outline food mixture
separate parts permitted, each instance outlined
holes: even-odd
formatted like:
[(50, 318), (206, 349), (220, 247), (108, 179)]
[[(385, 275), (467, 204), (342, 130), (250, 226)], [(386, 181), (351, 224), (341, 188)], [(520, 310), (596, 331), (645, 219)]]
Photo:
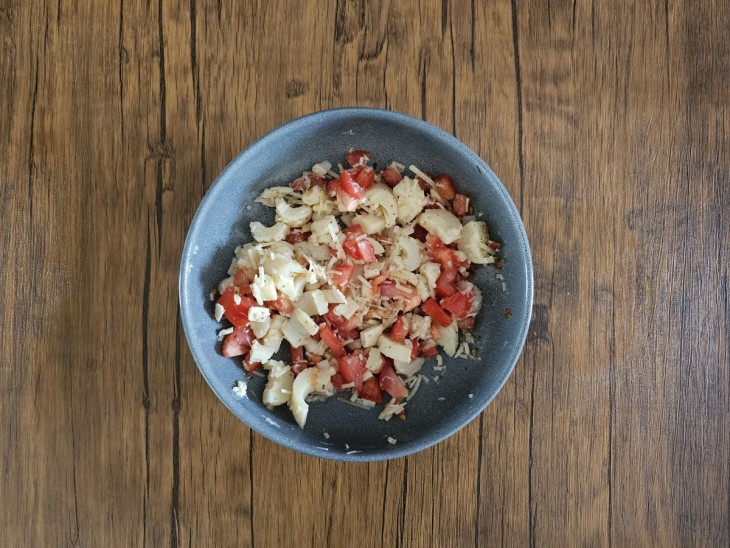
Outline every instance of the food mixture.
[[(347, 401), (369, 409), (389, 398), (379, 417), (387, 421), (395, 415), (405, 418), (405, 405), (419, 387), (422, 377), (419, 373), (426, 359), (435, 358), (441, 367), (439, 347), (449, 356), (470, 357), (471, 330), (482, 303), (481, 293), (470, 280), (473, 265), (493, 264), (500, 244), (489, 239), (486, 223), (475, 218), (467, 196), (458, 193), (448, 173), (434, 177), (411, 165), (407, 173), (404, 165), (394, 162), (379, 172), (370, 164), (369, 152), (355, 149), (346, 155), (347, 168), (319, 162), (287, 186), (268, 187), (256, 200), (275, 210), (275, 225), (250, 222), (253, 242), (238, 247), (226, 278), (219, 285), (214, 318), (232, 324), (219, 332), (224, 357), (241, 357), (244, 369), (252, 373), (261, 366), (268, 376), (262, 402), (269, 407), (287, 404), (300, 427), (305, 426), (310, 402), (348, 391)], [(273, 359), (285, 340), (291, 351), (287, 362)]]

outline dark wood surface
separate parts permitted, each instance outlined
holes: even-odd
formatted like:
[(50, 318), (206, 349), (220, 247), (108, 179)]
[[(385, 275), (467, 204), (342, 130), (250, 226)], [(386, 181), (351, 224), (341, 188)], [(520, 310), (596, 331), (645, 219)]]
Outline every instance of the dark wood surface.
[[(726, 2), (675, 0), (622, 2), (556, 1), (285, 2), (0, 0), (0, 537), (4, 546), (250, 545), (255, 546), (568, 546), (727, 546), (730, 542), (730, 366), (727, 247), (730, 234), (730, 11)], [(184, 235), (197, 205), (221, 168), (253, 140), (287, 119), (324, 108), (353, 105), (384, 107), (424, 118), (454, 134), (489, 162), (515, 199), (531, 240), (536, 276), (535, 308), (528, 343), (510, 381), (478, 420), (431, 450), (387, 463), (348, 465), (297, 455), (253, 434), (222, 406), (199, 375), (183, 337), (177, 309), (177, 275)]]

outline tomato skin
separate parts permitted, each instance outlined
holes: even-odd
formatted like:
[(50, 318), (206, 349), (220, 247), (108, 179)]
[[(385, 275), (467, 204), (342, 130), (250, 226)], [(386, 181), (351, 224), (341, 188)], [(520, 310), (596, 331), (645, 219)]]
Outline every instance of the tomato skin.
[(290, 347), (290, 359), (292, 363), (300, 362), (305, 361), (304, 354), (304, 347), (300, 346), (301, 347)]
[(264, 301), (264, 304), (270, 308), (276, 310), (283, 315), (290, 316), (294, 308), (293, 303), (286, 296), (280, 295), (278, 299), (274, 301)]
[(379, 380), (372, 376), (371, 378), (363, 382), (362, 386), (358, 390), (358, 395), (360, 398), (379, 403), (383, 402), (383, 392), (379, 385)]
[(242, 364), (244, 368), (248, 373), (257, 369), (261, 366), (261, 362), (251, 362), (249, 359), (250, 354), (248, 354), (243, 360)]
[(365, 360), (361, 351), (357, 351), (354, 353), (346, 355), (338, 359), (338, 372), (346, 382), (346, 383), (353, 382), (358, 390), (363, 386), (363, 376), (366, 371)]
[(428, 345), (424, 344), (421, 349), (421, 356), (425, 358), (430, 358), (438, 356), (438, 349), (432, 341), (428, 341), (432, 344)]
[(353, 224), (353, 225), (343, 230), (343, 234), (348, 238), (354, 238), (363, 234), (364, 234), (363, 230), (359, 224)]
[(440, 306), (458, 318), (463, 319), (465, 318), (471, 309), (474, 297), (472, 292), (468, 291), (461, 291), (441, 300)]
[(349, 172), (343, 171), (340, 176), (338, 180), (341, 189), (350, 196), (355, 199), (360, 200), (364, 195), (364, 189), (354, 180)]
[(363, 156), (370, 157), (371, 154), (368, 150), (357, 149), (350, 152), (346, 155), (346, 161), (350, 166), (354, 166), (359, 164)]
[(322, 339), (331, 350), (334, 357), (338, 359), (345, 356), (346, 352), (342, 343), (332, 329), (328, 325), (323, 323), (320, 327), (319, 333)]
[(468, 210), (469, 198), (464, 195), (460, 194), (456, 194), (453, 201), (453, 211), (455, 215), (461, 217), (467, 214)]
[(250, 293), (250, 285), (248, 280), (243, 270), (239, 268), (235, 274), (233, 283), (235, 287), (239, 289), (239, 293), (243, 295)]
[(221, 295), (217, 302), (224, 308), (224, 316), (236, 327), (242, 326), (248, 324), (248, 311), (255, 303), (252, 299), (246, 296), (240, 295), (240, 302), (237, 304), (234, 297), (235, 293), (234, 288), (230, 287)]
[(456, 194), (455, 186), (451, 177), (447, 174), (442, 174), (437, 177), (433, 179), (435, 184), (435, 189), (439, 196), (445, 200), (452, 200), (455, 198)]
[(363, 167), (355, 177), (355, 181), (361, 188), (366, 190), (370, 188), (373, 184), (375, 175), (374, 170), (370, 167)]
[(389, 186), (393, 187), (402, 181), (403, 177), (401, 173), (394, 167), (391, 166), (381, 172), (381, 177)]
[(403, 343), (408, 333), (409, 329), (407, 322), (404, 316), (400, 315), (392, 326), (390, 334), (391, 339), (398, 343)]
[(347, 285), (353, 277), (354, 271), (354, 265), (342, 265), (334, 268), (333, 267), (330, 277), (333, 283), (340, 291), (344, 291)]
[(444, 311), (438, 303), (434, 299), (430, 298), (421, 305), (421, 306), (426, 313), (431, 317), (434, 322), (444, 327), (448, 327), (451, 323), (451, 318), (448, 313)]
[(456, 280), (456, 271), (448, 271), (444, 270), (437, 280), (435, 290), (437, 297), (442, 298), (448, 297), (457, 292), (454, 285)]
[(373, 246), (369, 241), (363, 239), (357, 241), (357, 246), (359, 251), (360, 257), (365, 263), (371, 263), (377, 261)]
[(249, 351), (254, 338), (251, 328), (247, 325), (246, 325), (233, 328), (233, 332), (226, 336), (223, 342), (222, 350), (222, 354), (227, 357), (233, 357), (243, 355)]
[(458, 321), (458, 325), (459, 329), (465, 331), (469, 332), (473, 331), (475, 323), (475, 316), (470, 316), (465, 318)]
[(381, 371), (380, 375), (379, 384), (381, 389), (389, 394), (394, 398), (403, 398), (408, 395), (408, 391), (402, 379), (397, 374), (392, 365), (386, 364)]
[(378, 284), (378, 290), (381, 296), (392, 298), (404, 297), (409, 299), (417, 295), (417, 291), (414, 289), (409, 291), (398, 287), (394, 281), (387, 280)]
[(311, 235), (311, 232), (304, 232), (300, 230), (293, 230), (286, 236), (285, 241), (292, 244), (308, 240)]
[(348, 319), (335, 313), (332, 309), (324, 315), (325, 320), (335, 328), (338, 330), (347, 331), (355, 329), (363, 323), (360, 317), (354, 314)]
[(330, 379), (333, 385), (337, 391), (343, 391), (342, 384), (346, 384), (343, 378), (339, 373), (335, 373)]

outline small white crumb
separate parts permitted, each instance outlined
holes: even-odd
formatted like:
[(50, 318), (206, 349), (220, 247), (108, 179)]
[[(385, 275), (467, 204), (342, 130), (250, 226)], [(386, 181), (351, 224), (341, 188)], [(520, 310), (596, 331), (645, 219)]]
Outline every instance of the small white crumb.
[(447, 399), (444, 397), (440, 397), (436, 399), (439, 401), (444, 401)]
[(392, 445), (394, 445), (397, 443), (397, 439), (389, 436), (387, 439), (388, 443)]
[(215, 308), (215, 313), (214, 313), (216, 321), (220, 322), (225, 312), (225, 310), (223, 306), (218, 303), (216, 303)]
[(441, 371), (445, 368), (441, 366), (434, 366), (433, 369), (435, 371)]
[(211, 302), (215, 301), (215, 299), (216, 289), (214, 289), (210, 292), (209, 297), (209, 298)]
[(438, 366), (442, 366), (443, 364), (443, 358), (441, 354), (438, 354), (436, 357), (436, 361)]
[(241, 398), (245, 398), (246, 396), (246, 385), (243, 381), (239, 380), (240, 381), (236, 381), (236, 383), (232, 389), (232, 390), (237, 396)]
[(325, 432), (324, 431), (323, 435), (325, 439), (330, 439), (330, 437), (329, 433)]
[(473, 398), (473, 394), (471, 393), (469, 394), (468, 395), (469, 399), (472, 399)]
[(230, 328), (223, 329), (218, 332), (218, 336), (217, 339), (218, 341), (222, 341), (225, 337), (233, 332), (233, 327), (228, 327)]
[(350, 448), (348, 444), (345, 444), (346, 451), (347, 450), (351, 449)]
[(438, 375), (433, 377), (432, 378), (434, 382), (438, 382), (438, 381), (440, 377)]
[(246, 211), (251, 211), (252, 207), (251, 205), (247, 205), (246, 207)]

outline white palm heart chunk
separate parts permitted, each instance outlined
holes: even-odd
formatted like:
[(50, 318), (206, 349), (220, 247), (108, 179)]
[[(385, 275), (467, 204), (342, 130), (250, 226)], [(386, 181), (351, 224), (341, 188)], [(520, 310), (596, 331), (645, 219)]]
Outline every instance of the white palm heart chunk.
[[(238, 247), (226, 277), (217, 288), (220, 295), (215, 305), (215, 319), (231, 326), (219, 331), (225, 357), (241, 356), (247, 372), (262, 366), (268, 376), (262, 399), (267, 408), (287, 404), (300, 428), (305, 426), (311, 402), (334, 395), (337, 391), (353, 391), (347, 402), (367, 409), (383, 401), (386, 393), (391, 399), (379, 415), (385, 421), (396, 415), (404, 419), (405, 406), (425, 380), (419, 372), (428, 358), (437, 358), (436, 371), (444, 369), (438, 348), (451, 357), (473, 357), (471, 330), (482, 303), (481, 291), (470, 281), (472, 264), (501, 264), (496, 254), (501, 245), (489, 239), (486, 222), (475, 220), (467, 197), (458, 193), (449, 174), (434, 176), (411, 165), (412, 177), (404, 174), (404, 165), (393, 162), (378, 173), (370, 163), (371, 153), (354, 149), (347, 154), (345, 167), (322, 161), (287, 186), (269, 187), (255, 200), (275, 210), (275, 224), (268, 226), (258, 221), (250, 222), (252, 241)], [(291, 349), (288, 361), (274, 360), (285, 339)], [(238, 382), (235, 391), (245, 394), (245, 386)]]

